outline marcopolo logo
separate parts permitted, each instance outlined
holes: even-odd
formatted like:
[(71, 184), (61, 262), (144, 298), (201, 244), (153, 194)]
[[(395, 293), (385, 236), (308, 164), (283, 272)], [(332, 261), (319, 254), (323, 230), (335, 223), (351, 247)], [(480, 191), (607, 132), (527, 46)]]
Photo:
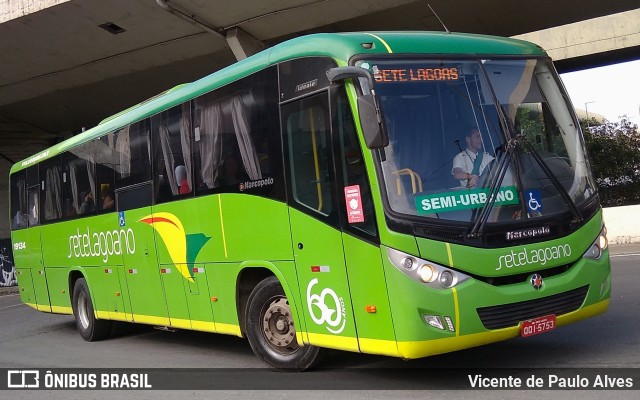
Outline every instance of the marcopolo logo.
[(344, 330), (346, 323), (346, 311), (344, 301), (342, 297), (339, 298), (334, 290), (327, 288), (323, 289), (320, 294), (312, 294), (313, 288), (319, 282), (318, 278), (314, 278), (309, 283), (307, 290), (307, 299), (308, 309), (311, 317), (314, 322), (319, 325), (328, 325), (325, 329), (334, 334), (339, 334)]
[(538, 249), (533, 249), (529, 250), (524, 248), (520, 251), (512, 251), (508, 254), (499, 257), (499, 264), (496, 270), (504, 268), (522, 267), (533, 264), (544, 266), (547, 262), (564, 258), (570, 257), (572, 253), (571, 245), (565, 244), (563, 245), (554, 246)]
[(75, 234), (70, 235), (68, 240), (69, 246), (69, 251), (68, 258), (102, 257), (102, 260), (105, 264), (112, 255), (120, 256), (124, 252), (127, 254), (134, 254), (136, 250), (135, 234), (131, 228), (125, 229), (121, 228), (116, 230), (95, 232), (91, 232), (88, 226), (85, 231), (81, 232), (79, 227)]
[(274, 184), (274, 178), (270, 177), (269, 178), (259, 179), (260, 180), (247, 181), (240, 183), (239, 186), (240, 191), (242, 191), (256, 188), (260, 188), (265, 186), (269, 186)]

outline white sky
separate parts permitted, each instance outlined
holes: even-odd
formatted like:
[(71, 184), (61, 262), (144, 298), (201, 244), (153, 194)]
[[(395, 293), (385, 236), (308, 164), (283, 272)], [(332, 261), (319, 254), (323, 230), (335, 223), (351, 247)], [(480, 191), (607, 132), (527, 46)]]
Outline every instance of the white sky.
[(587, 106), (589, 113), (594, 112), (602, 115), (610, 121), (615, 122), (619, 120), (619, 116), (626, 114), (634, 123), (640, 125), (640, 60), (639, 60), (586, 70), (561, 74), (561, 78), (564, 83), (575, 108), (585, 110), (585, 103), (589, 102)]

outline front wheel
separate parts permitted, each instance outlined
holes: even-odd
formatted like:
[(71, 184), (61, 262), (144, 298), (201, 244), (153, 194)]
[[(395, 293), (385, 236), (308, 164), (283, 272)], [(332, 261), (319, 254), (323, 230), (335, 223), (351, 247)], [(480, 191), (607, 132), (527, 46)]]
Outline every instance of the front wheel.
[(296, 340), (294, 322), (290, 307), (281, 285), (276, 277), (269, 277), (258, 284), (249, 296), (245, 319), (246, 334), (252, 349), (256, 356), (266, 363), (278, 369), (303, 371), (309, 368), (317, 361), (320, 351), (318, 347), (308, 345), (300, 346)]
[(95, 341), (104, 339), (110, 335), (112, 325), (112, 321), (96, 319), (88, 286), (84, 278), (80, 278), (75, 283), (73, 291), (73, 298), (72, 305), (78, 331), (84, 340), (89, 341)]

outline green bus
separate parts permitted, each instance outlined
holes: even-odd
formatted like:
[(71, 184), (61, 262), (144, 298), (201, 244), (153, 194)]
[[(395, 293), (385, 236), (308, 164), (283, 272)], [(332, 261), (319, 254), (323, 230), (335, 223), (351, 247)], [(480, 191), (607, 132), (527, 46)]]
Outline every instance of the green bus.
[(303, 370), (315, 363), (321, 347), (413, 359), (522, 336), (528, 336), (605, 312), (609, 306), (611, 273), (602, 213), (578, 121), (552, 62), (540, 47), (523, 41), (479, 35), (419, 32), (377, 32), (309, 35), (284, 42), (194, 82), (181, 85), (102, 121), (95, 127), (13, 165), (10, 175), (12, 240), (21, 300), (39, 311), (74, 315), (80, 335), (88, 342), (108, 337), (115, 321), (245, 336), (257, 357), (275, 368)]

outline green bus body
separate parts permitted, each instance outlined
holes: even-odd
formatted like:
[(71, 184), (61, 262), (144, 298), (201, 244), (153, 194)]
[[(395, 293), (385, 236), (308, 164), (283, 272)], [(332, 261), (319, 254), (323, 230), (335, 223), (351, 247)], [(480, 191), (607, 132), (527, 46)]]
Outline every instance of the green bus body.
[[(158, 201), (156, 171), (162, 169), (151, 155), (150, 182), (135, 186), (134, 196), (150, 195), (151, 200), (137, 207), (136, 200), (125, 200), (128, 188), (115, 186), (118, 209), (89, 212), (86, 217), (53, 217), (51, 222), (41, 220), (13, 228), (12, 237), (21, 301), (40, 311), (73, 315), (74, 284), (81, 278), (87, 282), (96, 320), (121, 321), (246, 336), (245, 312), (255, 286), (269, 276), (276, 276), (289, 303), (297, 344), (414, 359), (520, 336), (522, 322), (541, 316), (537, 311), (525, 311), (512, 322), (488, 329), (479, 314), (514, 305), (513, 313), (521, 312), (518, 306), (555, 296), (565, 303), (567, 294), (582, 290), (576, 306), (565, 312), (552, 311), (559, 326), (602, 313), (608, 308), (611, 287), (609, 256), (605, 245), (598, 257), (584, 257), (604, 229), (599, 204), (576, 228), (521, 241), (485, 246), (419, 234), (393, 227), (377, 163), (378, 151), (367, 149), (359, 123), (355, 123), (358, 143), (348, 149), (357, 153), (365, 171), (360, 196), (370, 198), (373, 214), (365, 216), (369, 226), (358, 228), (348, 221), (344, 189), (354, 183), (342, 173), (350, 167), (337, 138), (336, 105), (343, 100), (357, 122), (357, 89), (350, 79), (343, 84), (323, 84), (325, 65), (348, 66), (358, 59), (376, 59), (393, 55), (453, 58), (460, 56), (546, 58), (540, 47), (522, 41), (474, 35), (417, 32), (413, 33), (367, 33), (311, 35), (285, 42), (195, 82), (182, 85), (108, 119), (93, 128), (13, 166), (10, 177), (31, 180), (18, 191), (12, 181), (12, 201), (29, 205), (28, 194), (37, 192), (36, 206), (49, 209), (45, 181), (50, 163), (65, 166), (66, 155), (85, 143), (108, 143), (104, 136), (147, 119), (153, 133), (155, 115), (187, 103), (193, 125), (198, 105), (192, 101), (256, 73), (271, 74), (273, 86), (280, 82), (278, 112), (272, 114), (280, 140), (268, 153), (282, 156), (257, 178), (244, 178), (241, 185), (198, 189), (169, 201)], [(449, 288), (436, 288), (410, 277), (391, 261), (393, 250), (471, 277)], [(323, 67), (293, 80), (306, 59)], [(542, 288), (534, 289), (529, 278), (537, 272), (545, 278)], [(331, 118), (324, 120), (307, 110), (322, 111), (325, 103)], [(159, 149), (152, 142), (147, 153), (169, 157)], [(321, 184), (325, 170), (332, 174), (332, 184)], [(63, 186), (75, 175), (58, 172)], [(425, 316), (432, 316), (444, 326), (429, 325)], [(290, 132), (311, 126), (309, 136)], [(69, 195), (77, 211), (80, 194)], [(192, 183), (200, 172), (191, 165)], [(303, 186), (312, 180), (310, 193), (302, 192)], [(114, 174), (122, 173), (122, 166), (113, 168)], [(327, 156), (320, 154), (323, 140)], [(197, 147), (192, 135), (191, 152)], [(224, 92), (224, 100), (235, 94)], [(282, 195), (261, 194), (280, 191)], [(511, 277), (513, 281), (493, 282)]]

